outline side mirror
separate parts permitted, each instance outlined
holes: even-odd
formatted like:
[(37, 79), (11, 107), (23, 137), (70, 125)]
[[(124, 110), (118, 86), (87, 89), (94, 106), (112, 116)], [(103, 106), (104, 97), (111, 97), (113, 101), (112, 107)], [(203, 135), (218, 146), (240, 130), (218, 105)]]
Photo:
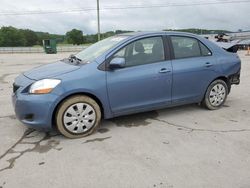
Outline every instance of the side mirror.
[(117, 57), (113, 58), (110, 62), (109, 67), (112, 69), (120, 68), (124, 68), (125, 66), (125, 58)]

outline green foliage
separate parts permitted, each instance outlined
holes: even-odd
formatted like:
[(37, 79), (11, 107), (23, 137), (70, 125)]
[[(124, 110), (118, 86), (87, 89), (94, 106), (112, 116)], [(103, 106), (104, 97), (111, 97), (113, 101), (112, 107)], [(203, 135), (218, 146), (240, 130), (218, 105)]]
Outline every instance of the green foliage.
[(85, 38), (85, 43), (93, 43), (97, 42), (97, 34), (93, 34), (91, 35), (87, 35), (83, 38)]
[[(127, 33), (129, 32), (133, 32), (131, 31), (121, 30), (118, 30), (114, 31), (110, 31), (103, 33), (101, 33), (101, 39), (107, 38), (108, 37), (113, 36), (117, 34)], [(84, 36), (84, 43), (90, 44), (88, 43), (93, 43), (97, 42), (98, 37), (97, 34), (90, 34), (92, 35), (88, 35)]]
[(13, 27), (2, 27), (0, 30), (0, 46), (6, 47), (11, 46), (25, 46), (25, 37), (23, 33), (19, 30)]
[(50, 34), (46, 32), (35, 32), (31, 30), (27, 29), (18, 29), (10, 26), (8, 27), (4, 27), (0, 28), (0, 47), (8, 47), (27, 46), (42, 45), (42, 40), (47, 39), (57, 39), (57, 42), (63, 42), (65, 39), (64, 35), (62, 35)]
[(65, 36), (64, 35), (50, 34), (47, 32), (35, 32), (38, 38), (38, 44), (41, 45), (42, 45), (42, 41), (46, 39), (56, 39), (58, 43), (59, 42), (63, 42), (65, 40)]
[[(10, 26), (8, 27), (4, 27), (0, 28), (0, 47), (8, 47), (23, 46), (27, 46), (42, 45), (42, 40), (47, 39), (56, 39), (57, 43), (70, 44), (89, 44), (97, 42), (97, 34), (83, 35), (83, 33), (81, 30), (73, 29), (72, 30), (67, 32), (66, 35), (51, 34), (47, 32), (37, 32), (27, 29), (18, 29)], [(188, 32), (196, 34), (211, 34), (230, 33), (230, 31), (222, 30), (213, 30), (203, 29), (191, 28), (189, 29), (178, 29), (174, 30), (170, 29), (166, 29), (165, 31), (175, 31)], [(114, 35), (119, 34), (130, 32), (133, 32), (131, 31), (121, 30), (118, 30), (114, 31), (110, 31), (103, 33), (101, 33), (101, 39), (103, 39)]]
[(115, 33), (116, 34), (121, 34), (125, 33), (134, 32), (132, 31), (120, 30), (116, 30)]
[(25, 41), (24, 46), (31, 46), (39, 44), (37, 43), (38, 41), (38, 37), (34, 31), (27, 29), (23, 30), (18, 30), (23, 34)]
[(75, 45), (75, 44), (78, 45), (83, 43), (84, 42), (83, 33), (81, 30), (74, 29), (66, 33), (66, 39), (68, 43)]
[(176, 31), (183, 32), (187, 32), (195, 34), (215, 34), (226, 33), (230, 33), (230, 31), (224, 30), (214, 30), (202, 29), (194, 28), (190, 28), (188, 29), (166, 29), (163, 31)]

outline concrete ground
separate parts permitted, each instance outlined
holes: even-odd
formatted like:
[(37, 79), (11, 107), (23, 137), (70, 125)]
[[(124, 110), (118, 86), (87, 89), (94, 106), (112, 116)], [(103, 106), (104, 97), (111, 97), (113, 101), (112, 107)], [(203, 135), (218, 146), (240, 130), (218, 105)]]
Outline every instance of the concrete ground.
[(69, 54), (63, 53), (54, 55), (38, 54), (0, 54), (0, 61), (0, 188), (23, 187), (27, 188), (42, 187), (77, 187), (85, 188), (98, 187), (107, 188), (128, 187), (145, 188), (149, 187), (180, 188), (250, 188), (250, 76), (250, 56), (245, 56), (245, 52), (240, 52), (242, 63), (241, 85), (233, 87), (225, 105), (218, 111), (209, 111), (196, 105), (189, 105), (117, 118), (102, 122), (101, 126), (97, 132), (85, 138), (73, 140), (67, 139), (55, 132), (48, 133), (35, 131), (22, 125), (15, 117), (11, 102), (12, 84), (14, 78), (20, 73), (31, 68), (68, 56)]

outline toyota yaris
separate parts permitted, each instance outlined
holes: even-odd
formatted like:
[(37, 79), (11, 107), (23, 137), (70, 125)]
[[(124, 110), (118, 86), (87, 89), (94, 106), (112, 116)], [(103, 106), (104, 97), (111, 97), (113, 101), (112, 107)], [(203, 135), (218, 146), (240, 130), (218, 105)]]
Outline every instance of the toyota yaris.
[(237, 54), (228, 52), (206, 39), (193, 34), (173, 32), (141, 32), (118, 35), (108, 38), (94, 44), (77, 54), (54, 63), (41, 66), (20, 75), (14, 80), (12, 100), (17, 118), (23, 123), (38, 129), (47, 129), (56, 128), (65, 136), (71, 138), (83, 137), (92, 133), (100, 123), (100, 120), (135, 113), (191, 103), (200, 103), (210, 110), (218, 109), (223, 105), (231, 89), (231, 84), (239, 84), (240, 76), (241, 62)]

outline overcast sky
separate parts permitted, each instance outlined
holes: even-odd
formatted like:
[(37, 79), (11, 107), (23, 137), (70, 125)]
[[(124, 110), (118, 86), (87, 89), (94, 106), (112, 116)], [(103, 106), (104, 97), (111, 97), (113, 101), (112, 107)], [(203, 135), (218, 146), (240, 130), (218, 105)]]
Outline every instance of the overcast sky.
[[(239, 29), (250, 30), (250, 3), (238, 3), (236, 4), (224, 4), (197, 6), (172, 6), (159, 8), (131, 9), (101, 10), (100, 14), (101, 22), (101, 32), (120, 29), (125, 30), (162, 30), (167, 28), (172, 29), (189, 28), (224, 29), (235, 31)], [(44, 31), (52, 33), (63, 34), (74, 28), (80, 29), (85, 33), (97, 33), (96, 9), (91, 11), (51, 14), (17, 15), (0, 15), (0, 26), (13, 26), (19, 28), (28, 28), (37, 31)], [(5, 12), (36, 11), (59, 10), (69, 10), (81, 8), (96, 8), (96, 0), (10, 0), (0, 0), (1, 4), (0, 9), (0, 13)], [(175, 3), (180, 3), (201, 2), (228, 1), (226, 0), (142, 0), (100, 0), (100, 7), (124, 7), (132, 5), (143, 5), (147, 6), (152, 5), (159, 5)]]

